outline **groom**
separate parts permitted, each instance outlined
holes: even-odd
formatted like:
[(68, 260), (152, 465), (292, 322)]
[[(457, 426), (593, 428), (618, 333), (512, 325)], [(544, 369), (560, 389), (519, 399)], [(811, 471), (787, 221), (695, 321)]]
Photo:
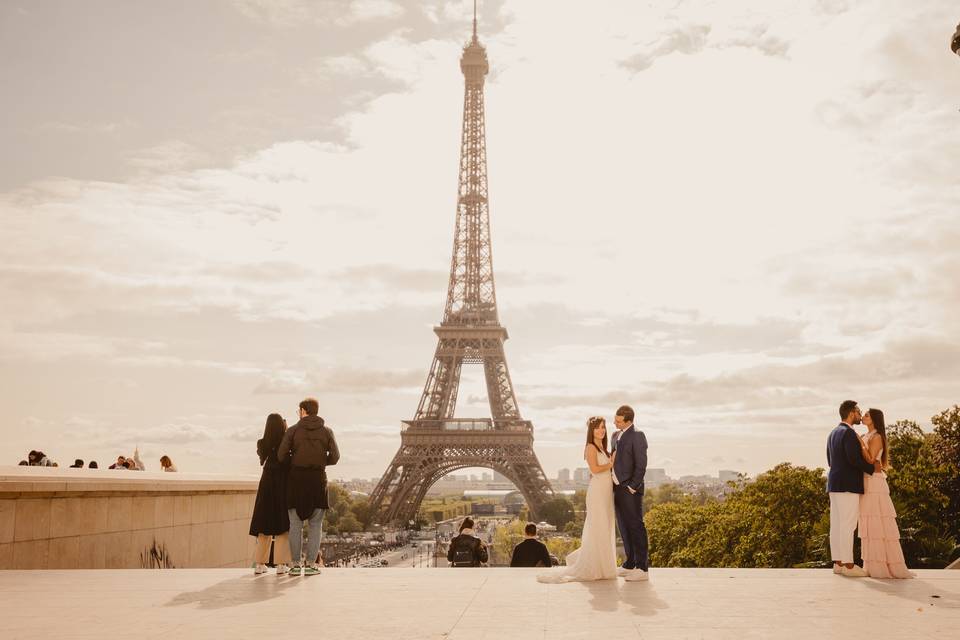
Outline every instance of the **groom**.
[(612, 476), (614, 486), (614, 500), (617, 524), (623, 541), (626, 558), (618, 573), (628, 581), (648, 581), (648, 538), (643, 518), (644, 479), (647, 463), (647, 442), (644, 434), (636, 429), (633, 424), (635, 414), (631, 407), (624, 405), (616, 409), (615, 422), (618, 431), (613, 435), (612, 448), (615, 455)]

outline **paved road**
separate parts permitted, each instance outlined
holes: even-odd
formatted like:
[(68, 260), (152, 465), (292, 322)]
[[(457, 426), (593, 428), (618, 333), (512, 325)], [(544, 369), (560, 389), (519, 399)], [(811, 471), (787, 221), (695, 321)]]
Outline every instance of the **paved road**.
[(409, 568), (413, 566), (425, 568), (432, 565), (433, 541), (418, 542), (418, 548), (414, 548), (408, 545), (399, 549), (382, 554), (376, 558), (386, 560), (388, 564), (386, 568), (397, 567), (405, 567)]

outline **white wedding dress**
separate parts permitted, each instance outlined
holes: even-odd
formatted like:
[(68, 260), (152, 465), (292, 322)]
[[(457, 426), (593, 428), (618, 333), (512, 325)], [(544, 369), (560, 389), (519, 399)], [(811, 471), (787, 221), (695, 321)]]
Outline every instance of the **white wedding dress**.
[[(592, 474), (586, 494), (586, 516), (582, 533), (580, 548), (567, 555), (566, 566), (554, 568), (537, 576), (538, 581), (548, 583), (558, 583), (576, 581), (590, 581), (616, 578), (615, 514), (614, 509), (612, 476), (610, 469), (597, 474)], [(609, 463), (609, 458), (602, 452), (598, 451), (598, 464), (603, 465)]]

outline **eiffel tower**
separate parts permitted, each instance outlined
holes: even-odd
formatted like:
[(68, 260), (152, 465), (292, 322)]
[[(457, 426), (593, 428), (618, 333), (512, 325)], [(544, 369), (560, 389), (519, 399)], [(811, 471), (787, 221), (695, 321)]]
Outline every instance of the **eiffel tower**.
[[(459, 65), (465, 77), (464, 107), (457, 210), (452, 262), (443, 320), (434, 330), (438, 337), (438, 344), (414, 420), (403, 421), (400, 448), (371, 496), (371, 509), (380, 523), (413, 521), (428, 489), (443, 476), (460, 468), (483, 467), (494, 469), (512, 481), (524, 496), (532, 516), (536, 517), (544, 502), (552, 496), (552, 489), (533, 450), (533, 424), (522, 419), (506, 362), (504, 344), (509, 335), (498, 319), (493, 272), (489, 221), (483, 89), (489, 67), (485, 49), (478, 40), (475, 5), (472, 40), (464, 47)], [(483, 365), (492, 418), (457, 419), (454, 415), (463, 363)]]

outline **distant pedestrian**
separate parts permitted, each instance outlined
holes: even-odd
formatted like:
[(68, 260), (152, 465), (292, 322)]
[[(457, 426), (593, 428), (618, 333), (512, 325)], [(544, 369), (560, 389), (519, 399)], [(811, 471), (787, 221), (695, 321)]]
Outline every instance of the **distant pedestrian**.
[[(164, 454), (160, 459), (160, 463), (162, 471), (167, 472), (177, 472), (178, 470), (176, 466), (173, 463), (170, 457)], [(260, 464), (263, 464), (262, 460)]]
[(550, 567), (552, 563), (548, 550), (545, 544), (537, 540), (537, 529), (536, 525), (532, 523), (528, 523), (525, 527), (524, 534), (525, 539), (514, 547), (510, 567)]
[(278, 414), (269, 414), (266, 420), (263, 436), (257, 443), (257, 452), (263, 469), (257, 492), (249, 533), (257, 538), (254, 573), (258, 574), (266, 572), (266, 566), (269, 556), (271, 538), (274, 542), (274, 561), (277, 567), (277, 575), (288, 574), (291, 555), (289, 538), (290, 530), (290, 521), (286, 503), (286, 491), (289, 463), (288, 459), (278, 460), (277, 452), (287, 429), (286, 421)]
[(81, 459), (75, 459), (75, 460), (74, 464), (69, 468), (83, 468), (85, 462)]
[[(304, 575), (319, 574), (319, 566), (316, 561), (322, 537), (322, 523), (325, 510), (329, 508), (327, 490), (326, 466), (334, 465), (339, 461), (340, 453), (332, 430), (325, 425), (323, 418), (318, 416), (319, 404), (315, 398), (308, 398), (299, 403), (298, 411), (300, 420), (286, 431), (277, 454), (278, 460), (283, 461), (289, 458), (291, 466), (287, 484), (286, 504), (290, 521), (290, 544), (295, 573), (299, 568)], [(303, 524), (309, 525), (306, 549), (303, 556)]]
[(33, 450), (28, 453), (28, 462), (29, 466), (54, 466), (54, 462), (47, 457), (42, 451)]
[(125, 456), (120, 455), (122, 456), (118, 456), (117, 461), (113, 464), (112, 464), (107, 468), (112, 469), (124, 470), (128, 469)]
[(453, 567), (478, 567), (488, 561), (488, 551), (484, 544), (474, 533), (474, 522), (471, 518), (467, 517), (461, 522), (459, 535), (452, 539), (448, 549), (447, 558)]
[(90, 461), (88, 465), (88, 468), (91, 469), (98, 469), (98, 463), (95, 461)]

